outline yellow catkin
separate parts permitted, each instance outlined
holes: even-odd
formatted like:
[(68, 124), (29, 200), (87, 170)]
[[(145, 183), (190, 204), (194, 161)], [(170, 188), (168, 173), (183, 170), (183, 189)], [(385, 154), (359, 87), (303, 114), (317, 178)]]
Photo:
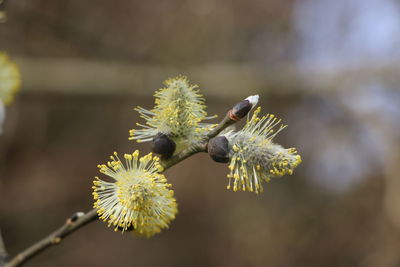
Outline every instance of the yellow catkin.
[(136, 124), (142, 129), (133, 129), (129, 131), (130, 136), (129, 139), (139, 142), (151, 141), (158, 133), (162, 133), (170, 137), (177, 144), (177, 151), (181, 148), (189, 145), (203, 138), (206, 133), (215, 126), (211, 124), (206, 124), (202, 121), (212, 118), (207, 116), (205, 101), (203, 97), (199, 92), (197, 85), (191, 85), (186, 76), (179, 76), (169, 79), (164, 82), (165, 87), (160, 89), (155, 92), (155, 106), (151, 111), (140, 107), (134, 109), (139, 112), (141, 118), (145, 119), (145, 124)]
[[(230, 156), (231, 160), (228, 166), (230, 172), (228, 175), (229, 182), (228, 189), (247, 191), (258, 193), (263, 191), (262, 182), (268, 182), (274, 177), (279, 177), (293, 174), (293, 170), (301, 163), (301, 157), (297, 153), (295, 148), (286, 149), (279, 145), (273, 142), (273, 138), (282, 130), (287, 126), (280, 124), (281, 120), (277, 118), (272, 114), (260, 117), (258, 116), (261, 111), (259, 106), (253, 113), (252, 117), (248, 119), (243, 129), (237, 132), (228, 132), (226, 135), (231, 147)], [(230, 186), (233, 179), (233, 188)]]
[(103, 164), (98, 165), (99, 171), (109, 177), (111, 181), (103, 180), (97, 177), (93, 183), (93, 191), (94, 205), (100, 218), (106, 222), (116, 230), (126, 231), (134, 227), (133, 232), (140, 236), (150, 237), (160, 232), (163, 228), (167, 228), (171, 221), (175, 218), (177, 211), (177, 205), (173, 192), (164, 175), (159, 172), (160, 167), (159, 158), (151, 155), (151, 153), (139, 158), (139, 151), (137, 150), (131, 154), (124, 154), (124, 165), (116, 152), (114, 153), (108, 166)]
[(0, 100), (6, 105), (10, 104), (13, 100), (16, 93), (19, 90), (21, 82), (20, 73), (18, 66), (13, 62), (9, 58), (6, 53), (0, 51)]

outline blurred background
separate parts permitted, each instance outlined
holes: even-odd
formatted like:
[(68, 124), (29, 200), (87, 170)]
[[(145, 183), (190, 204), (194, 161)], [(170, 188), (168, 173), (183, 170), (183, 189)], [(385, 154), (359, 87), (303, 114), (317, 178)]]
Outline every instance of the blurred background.
[(169, 229), (148, 240), (115, 233), (102, 222), (95, 222), (70, 236), (56, 248), (51, 248), (29, 262), (25, 266), (333, 266), (400, 266), (400, 74), (400, 2), (396, 0), (264, 0), (240, 1), (236, 0), (104, 1), (9, 0), (2, 6), (8, 18), (0, 27), (0, 50), (6, 51), (21, 69), (22, 86), (15, 102), (7, 108), (7, 116), (0, 142), (0, 224), (9, 254), (14, 255), (60, 226), (75, 211), (88, 211), (92, 206), (91, 188), (93, 177), (98, 174), (97, 164), (105, 162), (113, 151), (130, 152), (137, 148), (145, 152), (150, 151), (149, 144), (138, 144), (127, 140), (128, 132), (139, 119), (133, 108), (138, 105), (151, 109), (154, 100), (152, 94), (166, 78), (182, 74), (198, 85), (207, 100), (209, 114), (219, 114), (221, 119), (230, 106), (251, 94), (259, 94), (263, 111), (273, 113), (290, 126), (275, 139), (284, 146), (297, 148), (303, 160), (293, 175), (274, 180), (266, 186), (263, 195), (226, 190), (228, 166), (211, 161), (206, 154), (198, 154), (167, 171), (166, 175), (173, 185), (179, 205), (179, 214)]

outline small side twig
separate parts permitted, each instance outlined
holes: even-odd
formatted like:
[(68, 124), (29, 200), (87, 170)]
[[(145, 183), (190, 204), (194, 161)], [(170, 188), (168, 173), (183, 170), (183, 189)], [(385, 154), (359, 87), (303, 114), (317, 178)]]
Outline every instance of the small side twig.
[(222, 121), (211, 131), (207, 134), (208, 142), (208, 140), (216, 136), (225, 129), (229, 126), (237, 122), (237, 120), (233, 119), (231, 115), (231, 109), (226, 115)]
[(225, 129), (229, 126), (239, 121), (248, 114), (248, 113), (258, 102), (259, 96), (257, 95), (252, 95), (254, 96), (250, 96), (243, 100), (237, 103), (229, 110), (224, 118), (207, 136), (208, 140), (207, 141), (216, 136)]
[(65, 224), (55, 231), (46, 237), (36, 243), (30, 247), (23, 251), (18, 254), (8, 262), (6, 263), (4, 267), (12, 267), (19, 266), (26, 262), (26, 261), (50, 247), (59, 244), (63, 239), (63, 238), (89, 223), (95, 221), (98, 217), (96, 210), (93, 209), (85, 214), (81, 213), (77, 213), (72, 216), (66, 220)]

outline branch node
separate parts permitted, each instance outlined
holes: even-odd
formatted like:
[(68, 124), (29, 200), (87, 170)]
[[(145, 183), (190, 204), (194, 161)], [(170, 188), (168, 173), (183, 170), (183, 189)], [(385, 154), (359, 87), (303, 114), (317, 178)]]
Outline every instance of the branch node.
[(54, 237), (56, 238), (52, 239), (51, 243), (54, 245), (58, 244), (63, 240), (59, 237)]
[(66, 223), (68, 224), (72, 224), (72, 223), (77, 221), (78, 219), (84, 215), (86, 214), (83, 212), (78, 212), (74, 213), (70, 218), (68, 218)]

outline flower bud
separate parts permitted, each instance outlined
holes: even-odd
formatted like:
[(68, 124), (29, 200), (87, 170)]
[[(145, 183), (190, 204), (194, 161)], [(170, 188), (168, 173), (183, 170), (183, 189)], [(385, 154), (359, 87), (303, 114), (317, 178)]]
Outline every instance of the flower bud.
[(253, 95), (255, 96), (250, 96), (248, 97), (244, 100), (238, 103), (234, 106), (230, 112), (230, 115), (232, 119), (238, 121), (242, 118), (247, 115), (250, 110), (258, 103), (259, 96), (257, 95)]
[(224, 136), (218, 136), (209, 140), (208, 145), (208, 152), (210, 156), (214, 161), (222, 163), (226, 163), (229, 162), (229, 143), (226, 137)]
[(153, 139), (152, 144), (152, 151), (155, 153), (162, 155), (166, 159), (170, 158), (173, 154), (176, 148), (176, 143), (172, 140), (166, 135), (162, 133), (158, 133)]

